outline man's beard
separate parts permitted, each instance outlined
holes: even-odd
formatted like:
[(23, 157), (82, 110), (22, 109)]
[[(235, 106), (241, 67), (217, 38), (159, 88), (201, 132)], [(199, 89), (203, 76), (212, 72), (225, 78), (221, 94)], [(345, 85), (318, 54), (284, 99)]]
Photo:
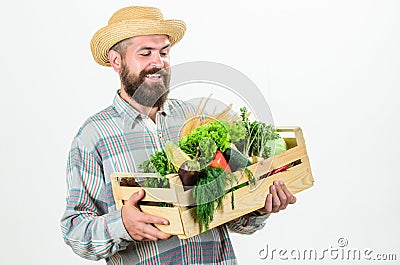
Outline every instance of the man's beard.
[[(148, 71), (144, 70), (140, 72), (139, 76), (137, 76), (132, 73), (130, 73), (128, 68), (124, 62), (121, 68), (120, 77), (125, 91), (133, 100), (142, 105), (148, 107), (161, 107), (166, 100), (169, 92), (170, 73), (169, 69), (165, 69), (155, 68)], [(152, 81), (145, 82), (145, 76), (149, 74), (156, 74), (154, 73), (160, 74), (162, 80), (159, 82), (150, 82)]]

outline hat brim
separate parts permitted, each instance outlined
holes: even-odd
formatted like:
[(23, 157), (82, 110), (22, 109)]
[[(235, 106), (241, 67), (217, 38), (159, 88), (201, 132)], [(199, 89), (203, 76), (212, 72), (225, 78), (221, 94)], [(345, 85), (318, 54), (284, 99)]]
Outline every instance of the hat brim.
[(102, 28), (96, 32), (92, 38), (90, 45), (94, 60), (99, 64), (105, 66), (111, 66), (108, 57), (108, 53), (112, 46), (121, 41), (136, 36), (161, 34), (169, 36), (171, 46), (175, 44), (181, 40), (186, 30), (186, 26), (184, 22), (179, 20), (126, 20), (118, 23), (115, 23)]

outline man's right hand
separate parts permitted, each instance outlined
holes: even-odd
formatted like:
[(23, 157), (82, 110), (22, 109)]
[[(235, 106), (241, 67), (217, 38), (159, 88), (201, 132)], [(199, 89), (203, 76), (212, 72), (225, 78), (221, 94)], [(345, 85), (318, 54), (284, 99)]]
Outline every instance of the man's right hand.
[(122, 219), (125, 227), (130, 235), (134, 240), (141, 241), (156, 241), (160, 239), (168, 239), (171, 235), (165, 233), (156, 228), (153, 224), (160, 224), (167, 225), (170, 223), (167, 219), (147, 214), (141, 211), (138, 206), (138, 202), (143, 198), (145, 194), (144, 190), (140, 190), (139, 192), (132, 194), (128, 201), (127, 200), (122, 208)]

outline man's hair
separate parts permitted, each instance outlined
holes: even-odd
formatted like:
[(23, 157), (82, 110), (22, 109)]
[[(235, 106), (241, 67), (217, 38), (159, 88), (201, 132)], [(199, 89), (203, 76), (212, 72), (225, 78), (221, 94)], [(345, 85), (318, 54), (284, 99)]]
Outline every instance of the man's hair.
[(127, 39), (125, 39), (118, 42), (111, 47), (110, 50), (113, 50), (117, 52), (121, 55), (122, 59), (124, 60), (126, 53), (127, 48), (131, 42), (131, 39), (129, 38)]

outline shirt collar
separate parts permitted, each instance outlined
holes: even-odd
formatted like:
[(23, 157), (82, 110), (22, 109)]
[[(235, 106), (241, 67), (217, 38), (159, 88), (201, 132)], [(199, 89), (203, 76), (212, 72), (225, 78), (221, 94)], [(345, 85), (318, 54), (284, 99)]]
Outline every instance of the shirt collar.
[[(113, 103), (117, 111), (122, 118), (131, 120), (133, 123), (137, 118), (141, 118), (142, 114), (135, 109), (128, 103), (124, 100), (123, 100), (119, 94), (120, 90), (118, 90), (115, 96)], [(163, 114), (168, 116), (172, 114), (173, 112), (174, 106), (171, 101), (167, 99), (166, 101), (161, 107), (159, 112), (163, 113)]]
[(174, 107), (174, 106), (171, 101), (167, 99), (161, 107), (160, 110), (160, 112), (168, 116), (172, 114)]
[(114, 99), (113, 104), (116, 109), (118, 113), (124, 120), (127, 119), (134, 121), (140, 116), (140, 113), (136, 110), (124, 100), (123, 100), (119, 94), (119, 90), (120, 91), (119, 89), (116, 94)]

